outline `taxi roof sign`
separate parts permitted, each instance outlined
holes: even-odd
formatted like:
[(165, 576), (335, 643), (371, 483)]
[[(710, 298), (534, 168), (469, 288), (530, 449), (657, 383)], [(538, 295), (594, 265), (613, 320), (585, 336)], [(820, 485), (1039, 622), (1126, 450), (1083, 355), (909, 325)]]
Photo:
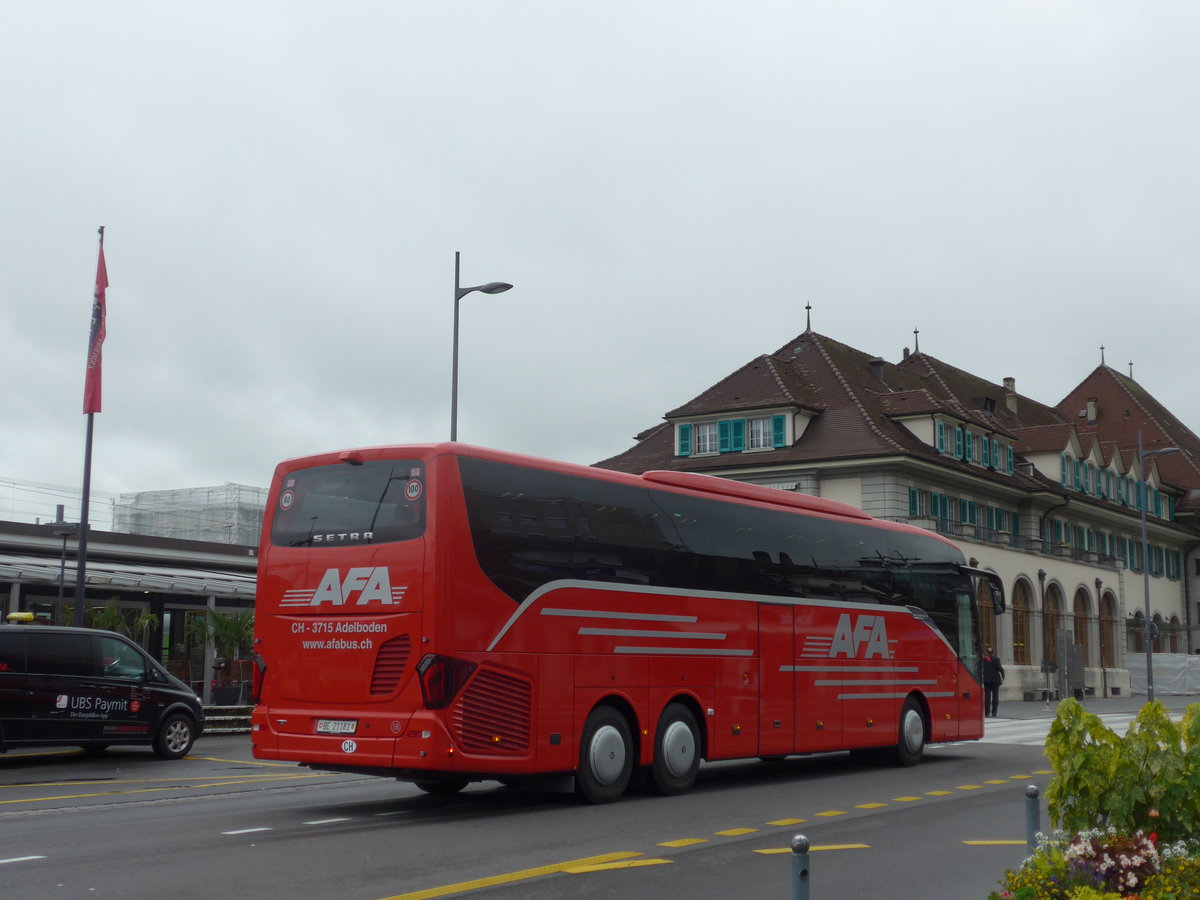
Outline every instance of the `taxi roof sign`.
[(34, 613), (27, 611), (21, 612), (11, 612), (7, 614), (6, 621), (13, 624), (22, 623), (31, 623), (35, 621), (35, 617)]

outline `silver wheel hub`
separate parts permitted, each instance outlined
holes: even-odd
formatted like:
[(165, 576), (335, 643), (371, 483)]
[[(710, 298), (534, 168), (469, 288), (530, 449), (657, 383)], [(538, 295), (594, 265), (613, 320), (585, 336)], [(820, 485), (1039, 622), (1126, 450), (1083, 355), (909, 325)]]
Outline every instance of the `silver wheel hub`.
[(673, 721), (668, 725), (663, 734), (660, 749), (662, 760), (668, 772), (674, 777), (684, 777), (689, 771), (696, 753), (693, 731), (681, 721)]
[(924, 725), (922, 717), (918, 711), (910, 709), (905, 712), (902, 727), (902, 736), (906, 749), (913, 753), (917, 752), (922, 748), (924, 741)]
[(612, 725), (605, 725), (598, 729), (592, 737), (589, 748), (589, 762), (592, 774), (596, 781), (603, 785), (610, 785), (618, 780), (625, 767), (627, 749), (620, 731)]

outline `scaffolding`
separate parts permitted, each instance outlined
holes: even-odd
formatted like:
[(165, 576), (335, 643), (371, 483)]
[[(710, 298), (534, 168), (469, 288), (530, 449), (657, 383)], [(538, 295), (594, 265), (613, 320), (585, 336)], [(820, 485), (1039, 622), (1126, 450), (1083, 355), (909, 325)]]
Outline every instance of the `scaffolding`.
[(113, 532), (230, 544), (257, 546), (267, 497), (267, 488), (228, 483), (222, 485), (120, 494), (112, 501)]

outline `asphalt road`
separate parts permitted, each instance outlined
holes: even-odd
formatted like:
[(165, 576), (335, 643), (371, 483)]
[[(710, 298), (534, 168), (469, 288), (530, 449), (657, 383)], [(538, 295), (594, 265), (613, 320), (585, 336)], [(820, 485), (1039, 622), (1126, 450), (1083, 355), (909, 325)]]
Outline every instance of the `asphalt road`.
[(357, 900), (459, 896), (506, 898), (686, 896), (720, 898), (791, 897), (791, 837), (801, 832), (811, 840), (810, 897), (957, 899), (986, 896), (1005, 869), (1025, 857), (1025, 785), (1047, 783), (1046, 762), (1023, 730), (1020, 742), (970, 743), (930, 749), (923, 764), (913, 769), (853, 766), (844, 755), (704, 766), (694, 791), (677, 798), (633, 794), (614, 804), (594, 808), (561, 796), (521, 794), (487, 782), (448, 799), (428, 796), (407, 784), (382, 779), (312, 773), (295, 767), (253, 760), (245, 736), (203, 738), (185, 761), (161, 761), (142, 749), (115, 750), (94, 758), (75, 751), (0, 755), (0, 885), (5, 896), (30, 900), (46, 898), (353, 898)]

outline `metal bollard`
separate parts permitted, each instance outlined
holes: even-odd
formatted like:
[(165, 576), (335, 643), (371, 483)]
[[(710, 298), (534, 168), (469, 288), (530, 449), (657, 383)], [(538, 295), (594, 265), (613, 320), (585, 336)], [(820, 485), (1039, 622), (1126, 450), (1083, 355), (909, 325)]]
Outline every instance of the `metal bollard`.
[(810, 843), (807, 837), (801, 834), (795, 834), (791, 840), (792, 858), (792, 900), (809, 900), (809, 853)]
[(1031, 784), (1026, 787), (1026, 817), (1027, 847), (1032, 854), (1037, 848), (1037, 835), (1040, 831), (1040, 821), (1039, 788), (1035, 785)]

